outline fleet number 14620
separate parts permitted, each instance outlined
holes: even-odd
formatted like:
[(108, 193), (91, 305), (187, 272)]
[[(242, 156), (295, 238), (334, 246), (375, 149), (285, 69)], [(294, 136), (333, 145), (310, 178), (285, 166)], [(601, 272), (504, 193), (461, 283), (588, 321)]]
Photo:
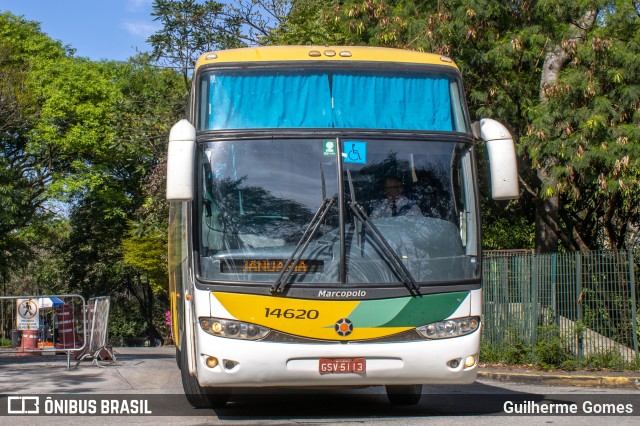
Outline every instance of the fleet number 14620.
[(271, 317), (291, 319), (307, 319), (314, 320), (319, 317), (319, 310), (293, 309), (285, 309), (283, 310), (279, 308), (274, 309), (266, 307), (265, 310), (265, 317)]

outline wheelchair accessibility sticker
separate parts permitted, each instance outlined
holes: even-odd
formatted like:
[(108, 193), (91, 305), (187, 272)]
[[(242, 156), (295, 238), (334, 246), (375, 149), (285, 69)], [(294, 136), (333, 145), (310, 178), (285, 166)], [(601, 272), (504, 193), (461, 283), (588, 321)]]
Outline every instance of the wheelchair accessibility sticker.
[(342, 155), (345, 163), (366, 164), (366, 142), (362, 141), (343, 141), (343, 151)]

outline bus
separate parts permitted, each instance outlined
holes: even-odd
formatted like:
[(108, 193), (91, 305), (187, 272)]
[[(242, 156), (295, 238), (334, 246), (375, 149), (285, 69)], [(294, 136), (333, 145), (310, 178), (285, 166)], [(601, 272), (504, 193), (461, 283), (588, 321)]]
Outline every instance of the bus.
[(169, 134), (166, 196), (169, 203), (169, 283), (176, 356), (187, 400), (195, 407), (222, 407), (235, 392), (260, 387), (384, 386), (391, 404), (418, 404), (424, 384), (465, 384), (474, 382), (477, 374), (482, 312), (480, 218), (474, 143), (485, 141), (490, 165), (492, 198), (511, 199), (519, 194), (513, 139), (506, 127), (490, 118), (471, 124), (459, 69), (450, 57), (389, 48), (323, 46), (273, 46), (224, 50), (202, 54), (195, 65), (188, 117), (174, 125)]

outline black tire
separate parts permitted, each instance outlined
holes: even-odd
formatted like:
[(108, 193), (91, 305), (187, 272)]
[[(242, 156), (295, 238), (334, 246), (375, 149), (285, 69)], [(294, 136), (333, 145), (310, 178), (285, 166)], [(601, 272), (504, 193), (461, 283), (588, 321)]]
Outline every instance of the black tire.
[(183, 340), (179, 354), (180, 354), (181, 373), (182, 383), (186, 398), (191, 405), (196, 408), (223, 408), (229, 400), (231, 395), (231, 389), (225, 388), (204, 388), (199, 385), (196, 377), (192, 376), (189, 372), (187, 361), (186, 342)]
[(177, 365), (180, 370), (182, 369), (181, 362), (181, 352), (178, 346), (176, 346), (176, 361)]
[(388, 399), (392, 405), (415, 405), (419, 403), (422, 393), (422, 384), (417, 385), (389, 385), (385, 386)]

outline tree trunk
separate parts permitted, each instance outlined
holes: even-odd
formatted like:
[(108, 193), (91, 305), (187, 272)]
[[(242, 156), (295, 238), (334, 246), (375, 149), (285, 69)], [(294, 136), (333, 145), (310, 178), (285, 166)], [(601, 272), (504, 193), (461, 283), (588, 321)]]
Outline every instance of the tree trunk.
[(155, 296), (151, 287), (148, 283), (144, 285), (147, 295), (146, 301), (147, 305), (145, 311), (145, 320), (147, 325), (146, 330), (146, 334), (152, 346), (155, 346), (155, 341), (162, 338), (160, 334), (156, 328), (153, 319), (154, 308), (155, 302)]
[(546, 216), (547, 217), (556, 223), (558, 223), (559, 215), (559, 199), (557, 195), (552, 197), (537, 201), (541, 205), (536, 209), (535, 226), (535, 249), (537, 253), (550, 253), (558, 251), (558, 235), (547, 224), (544, 217), (542, 217), (540, 212), (543, 211)]
[[(546, 54), (541, 75), (540, 92), (540, 99), (543, 103), (547, 98), (546, 89), (557, 81), (561, 71), (569, 62), (576, 45), (586, 39), (587, 31), (595, 22), (596, 10), (588, 10), (577, 23), (572, 23), (570, 37), (562, 42), (562, 46), (557, 46)], [(560, 201), (555, 191), (556, 183), (554, 178), (548, 169), (557, 162), (556, 158), (551, 157), (547, 159), (538, 172), (538, 176), (543, 185), (554, 189), (554, 195), (548, 198), (537, 200), (543, 204), (536, 209), (535, 234), (535, 244), (537, 252), (544, 253), (558, 251), (558, 236), (547, 224), (545, 218), (541, 216), (541, 211), (555, 223), (559, 223)]]

